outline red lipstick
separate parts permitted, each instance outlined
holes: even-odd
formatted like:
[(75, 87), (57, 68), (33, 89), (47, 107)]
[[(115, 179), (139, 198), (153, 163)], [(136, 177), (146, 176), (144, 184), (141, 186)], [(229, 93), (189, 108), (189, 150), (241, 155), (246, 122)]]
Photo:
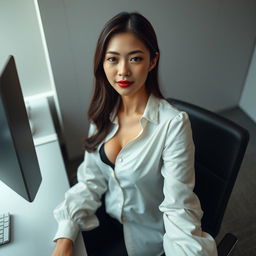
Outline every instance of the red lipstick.
[(129, 87), (133, 82), (126, 80), (119, 80), (121, 81), (117, 81), (117, 83), (120, 87), (125, 88), (125, 87)]

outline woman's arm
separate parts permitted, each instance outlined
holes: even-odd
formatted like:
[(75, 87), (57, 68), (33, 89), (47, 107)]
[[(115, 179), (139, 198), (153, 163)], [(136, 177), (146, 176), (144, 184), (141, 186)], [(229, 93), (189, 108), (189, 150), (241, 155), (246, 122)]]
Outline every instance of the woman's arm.
[(72, 240), (64, 238), (61, 238), (56, 241), (56, 245), (54, 250), (51, 256), (73, 256), (73, 244)]
[[(79, 166), (78, 171), (78, 183), (69, 189), (65, 194), (65, 200), (61, 204), (56, 207), (54, 211), (54, 215), (58, 223), (58, 229), (56, 234), (54, 238), (55, 242), (59, 238), (67, 238), (74, 242), (79, 231), (80, 230), (89, 230), (94, 228), (99, 225), (95, 212), (101, 204), (101, 198), (102, 194), (106, 191), (107, 187), (106, 180), (96, 163), (94, 153), (85, 152), (85, 157), (83, 163)], [(92, 134), (93, 130), (92, 124), (90, 128), (89, 134)]]
[(193, 192), (195, 180), (194, 165), (194, 146), (190, 124), (188, 116), (185, 112), (180, 112), (170, 123), (166, 139), (165, 147), (163, 153), (163, 165), (161, 171), (164, 178), (164, 185), (163, 189), (164, 195), (164, 200), (159, 207), (163, 214), (164, 223), (166, 232), (163, 239), (163, 243), (166, 256), (178, 255), (181, 256), (216, 256), (217, 254), (216, 245), (214, 239), (208, 234), (202, 231), (201, 226), (201, 218), (203, 214), (198, 197)]

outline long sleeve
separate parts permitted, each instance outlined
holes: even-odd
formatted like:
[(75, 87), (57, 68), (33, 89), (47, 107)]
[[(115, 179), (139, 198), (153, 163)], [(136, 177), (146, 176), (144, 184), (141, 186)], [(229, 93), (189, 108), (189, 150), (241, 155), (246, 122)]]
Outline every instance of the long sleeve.
[(181, 256), (217, 256), (216, 244), (213, 238), (207, 233), (202, 231), (201, 226), (201, 218), (203, 214), (198, 197), (193, 192), (195, 180), (194, 165), (194, 147), (189, 119), (185, 112), (181, 112), (170, 122), (162, 157), (164, 162), (161, 171), (164, 178), (164, 185), (163, 189), (164, 195), (164, 199), (159, 208), (163, 213), (165, 232), (163, 240), (163, 244), (166, 256), (178, 255)]
[[(94, 228), (98, 226), (99, 224), (98, 220), (95, 214), (95, 212), (101, 204), (101, 195), (105, 192), (107, 188), (106, 181), (100, 170), (97, 165), (95, 159), (95, 153), (91, 153), (85, 152), (84, 162), (79, 166), (77, 174), (78, 182), (65, 193), (65, 200), (59, 205), (55, 208), (54, 212), (54, 216), (58, 223), (58, 229), (54, 239), (55, 240), (62, 237), (68, 238), (74, 241), (80, 229), (81, 230), (89, 230)], [(89, 131), (91, 135), (94, 129), (92, 125), (91, 125)]]

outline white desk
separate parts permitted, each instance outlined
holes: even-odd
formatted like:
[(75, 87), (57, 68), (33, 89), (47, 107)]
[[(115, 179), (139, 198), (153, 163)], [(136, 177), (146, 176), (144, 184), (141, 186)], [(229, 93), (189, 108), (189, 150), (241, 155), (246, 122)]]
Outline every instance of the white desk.
[[(57, 137), (55, 133), (48, 106), (47, 101), (44, 99), (34, 103), (32, 107), (32, 118), (37, 130), (34, 139), (36, 146), (36, 150), (42, 176), (42, 182), (35, 199), (32, 203), (27, 201), (10, 189), (10, 188), (0, 181), (0, 212), (9, 212), (12, 216), (11, 241), (10, 243), (0, 246), (0, 256), (50, 256), (54, 248), (55, 244), (52, 240), (57, 228), (57, 224), (53, 216), (53, 210), (64, 198), (64, 193), (69, 187), (68, 179), (66, 173)], [(75, 242), (75, 256), (87, 256), (81, 233)], [(37, 118), (33, 119), (34, 113)]]

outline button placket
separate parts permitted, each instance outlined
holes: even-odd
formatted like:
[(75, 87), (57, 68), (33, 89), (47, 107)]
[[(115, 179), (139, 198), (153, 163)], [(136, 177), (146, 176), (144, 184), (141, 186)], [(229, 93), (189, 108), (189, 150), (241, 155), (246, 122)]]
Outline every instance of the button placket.
[(118, 209), (119, 207), (119, 212), (120, 220), (122, 220), (123, 213), (124, 201), (124, 192), (120, 184), (120, 182), (118, 182), (120, 191), (121, 193), (120, 192), (119, 202), (117, 204)]

